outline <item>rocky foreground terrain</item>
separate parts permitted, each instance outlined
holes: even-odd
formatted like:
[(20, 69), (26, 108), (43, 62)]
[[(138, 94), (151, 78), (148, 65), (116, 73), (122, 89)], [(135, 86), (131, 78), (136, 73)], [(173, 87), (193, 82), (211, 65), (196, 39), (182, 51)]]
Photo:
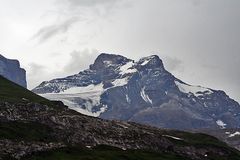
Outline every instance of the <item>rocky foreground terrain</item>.
[(236, 150), (228, 146), (214, 137), (203, 134), (196, 134), (178, 131), (160, 129), (131, 122), (112, 121), (86, 116), (69, 109), (61, 102), (51, 102), (9, 81), (0, 76), (0, 155), (0, 159), (58, 159), (59, 157), (67, 159), (79, 159), (83, 157), (90, 159), (133, 159), (140, 156), (138, 159), (176, 159), (209, 160), (215, 159), (234, 160), (240, 159), (240, 153)]

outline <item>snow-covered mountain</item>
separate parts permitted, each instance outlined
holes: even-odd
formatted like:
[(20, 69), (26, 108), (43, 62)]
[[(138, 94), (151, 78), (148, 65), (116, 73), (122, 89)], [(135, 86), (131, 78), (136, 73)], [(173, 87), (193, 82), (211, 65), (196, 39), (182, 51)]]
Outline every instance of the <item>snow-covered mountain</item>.
[(165, 128), (184, 129), (215, 128), (236, 128), (240, 126), (240, 105), (228, 96), (222, 91), (198, 86), (194, 86), (187, 84), (173, 76), (172, 74), (165, 70), (164, 66), (160, 58), (155, 55), (143, 58), (136, 62), (123, 56), (103, 53), (97, 57), (94, 64), (90, 65), (89, 69), (83, 71), (75, 75), (43, 82), (32, 91), (51, 100), (60, 100), (73, 109), (87, 115), (109, 119), (116, 119), (139, 122)]
[(26, 71), (22, 68), (20, 68), (20, 64), (18, 60), (14, 60), (8, 59), (4, 57), (0, 54), (0, 75), (1, 75), (6, 78), (26, 88), (27, 88), (26, 75)]

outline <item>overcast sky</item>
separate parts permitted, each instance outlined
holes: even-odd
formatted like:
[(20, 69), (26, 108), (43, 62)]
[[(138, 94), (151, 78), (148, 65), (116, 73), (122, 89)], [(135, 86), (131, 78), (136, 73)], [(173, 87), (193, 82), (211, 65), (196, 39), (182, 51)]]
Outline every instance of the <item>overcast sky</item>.
[(0, 53), (8, 58), (19, 59), (22, 65), (27, 71), (28, 86), (31, 89), (43, 81), (76, 73), (87, 68), (89, 64), (93, 62), (97, 55), (102, 52), (120, 54), (128, 57), (137, 60), (141, 57), (156, 54), (163, 60), (167, 69), (177, 77), (190, 84), (206, 86), (215, 89), (220, 89), (226, 91), (228, 95), (240, 102), (240, 19), (240, 0), (20, 0), (0, 0)]

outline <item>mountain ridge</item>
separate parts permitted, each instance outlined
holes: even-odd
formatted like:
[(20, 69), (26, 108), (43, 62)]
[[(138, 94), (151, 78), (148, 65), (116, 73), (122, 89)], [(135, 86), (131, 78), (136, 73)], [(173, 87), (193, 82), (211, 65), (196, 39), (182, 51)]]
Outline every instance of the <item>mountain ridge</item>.
[(178, 79), (166, 70), (161, 59), (156, 55), (154, 55), (142, 58), (138, 61), (131, 60), (123, 56), (103, 53), (98, 56), (93, 64), (89, 68), (74, 75), (63, 78), (55, 79), (42, 83), (34, 89), (32, 91), (44, 97), (54, 100), (61, 100), (71, 108), (85, 114), (100, 117), (106, 119), (115, 119), (139, 122), (165, 128), (181, 129), (216, 128), (238, 128), (240, 123), (240, 108), (239, 104), (228, 96), (224, 91), (207, 88), (199, 86), (192, 86)]

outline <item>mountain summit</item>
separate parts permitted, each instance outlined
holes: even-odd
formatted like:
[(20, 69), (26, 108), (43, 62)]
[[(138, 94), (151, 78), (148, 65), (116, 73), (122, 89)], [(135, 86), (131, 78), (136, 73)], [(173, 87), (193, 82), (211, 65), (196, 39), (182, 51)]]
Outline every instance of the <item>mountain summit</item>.
[(165, 69), (162, 60), (156, 55), (145, 57), (136, 62), (123, 56), (103, 53), (97, 57), (94, 63), (87, 69), (75, 75), (43, 82), (32, 91), (51, 100), (60, 100), (73, 109), (84, 114), (107, 119), (117, 119), (138, 122), (164, 128), (186, 129), (216, 128), (214, 129), (237, 128), (240, 124), (240, 108), (239, 104), (228, 96), (222, 91), (199, 86), (195, 86), (187, 84), (175, 77)]
[(103, 53), (99, 55), (95, 61), (93, 65), (90, 65), (90, 69), (93, 70), (101, 70), (109, 67), (110, 66), (111, 66), (116, 65), (114, 66), (120, 65), (126, 63), (133, 60), (128, 59), (127, 58), (120, 55), (116, 55)]

